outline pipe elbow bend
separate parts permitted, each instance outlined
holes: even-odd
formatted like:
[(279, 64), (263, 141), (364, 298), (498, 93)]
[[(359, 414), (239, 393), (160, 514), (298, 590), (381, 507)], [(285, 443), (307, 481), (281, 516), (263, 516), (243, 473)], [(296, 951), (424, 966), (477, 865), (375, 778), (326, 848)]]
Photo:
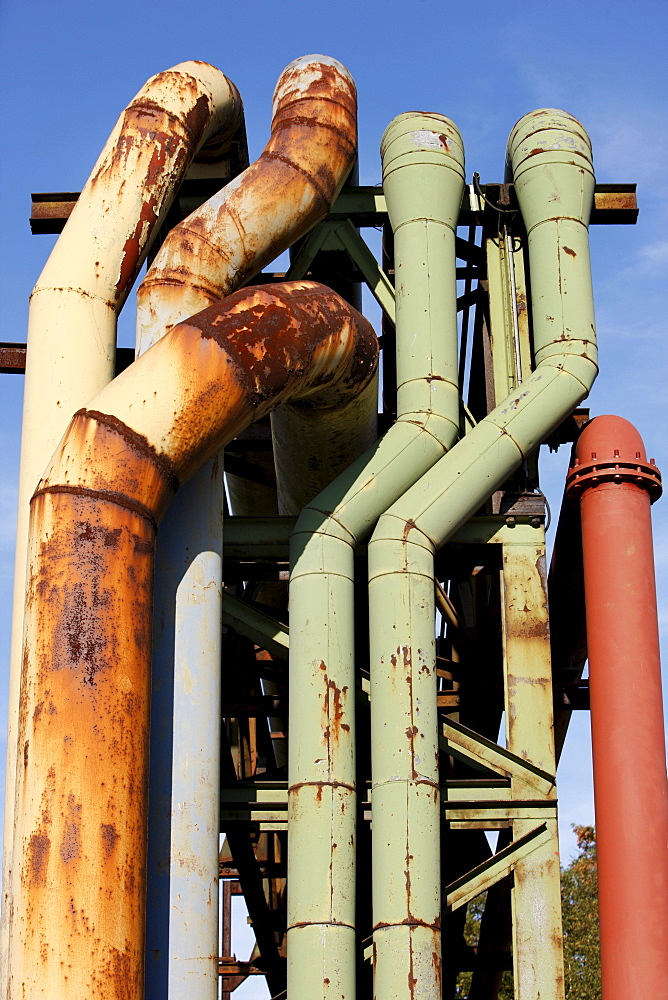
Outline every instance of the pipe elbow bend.
[[(206, 63), (183, 62), (150, 78), (121, 114), (32, 293), (47, 289), (59, 292), (64, 288), (109, 304), (112, 315), (120, 309), (139, 270), (149, 244), (193, 158), (215, 161), (243, 125), (243, 109), (237, 89), (220, 71)], [(105, 217), (104, 228), (98, 221)]]
[(410, 424), (434, 439), (445, 453), (452, 448), (460, 433), (460, 425), (453, 418), (434, 410), (413, 410), (403, 412), (397, 417), (396, 424)]
[(407, 516), (400, 508), (401, 500), (380, 517), (369, 545), (377, 543), (398, 543), (402, 546), (409, 545), (419, 547), (433, 553), (434, 549), (434, 544), (432, 540), (418, 525), (415, 520)]
[(231, 293), (326, 216), (354, 164), (357, 152), (357, 101), (355, 84), (346, 68), (326, 56), (306, 56), (291, 63), (280, 76), (274, 94), (271, 136), (260, 157), (170, 232), (138, 290), (138, 337), (145, 350), (177, 322)]
[(399, 501), (393, 514), (392, 509), (381, 516), (368, 546), (368, 580), (371, 585), (375, 579), (386, 576), (402, 576), (407, 580), (411, 575), (433, 577), (433, 560), (436, 547), (432, 539), (399, 509), (401, 501)]
[(192, 136), (196, 152), (195, 159), (200, 162), (211, 162), (217, 160), (227, 152), (232, 141), (244, 125), (243, 103), (237, 86), (216, 67), (206, 62), (192, 60), (182, 62), (150, 78), (129, 107), (133, 107), (139, 102), (154, 99), (163, 100), (167, 97), (185, 126)]
[(573, 353), (559, 353), (542, 360), (540, 367), (555, 367), (561, 372), (569, 376), (574, 385), (573, 394), (573, 407), (588, 395), (598, 374), (597, 354), (595, 345), (571, 342), (571, 345), (580, 349)]

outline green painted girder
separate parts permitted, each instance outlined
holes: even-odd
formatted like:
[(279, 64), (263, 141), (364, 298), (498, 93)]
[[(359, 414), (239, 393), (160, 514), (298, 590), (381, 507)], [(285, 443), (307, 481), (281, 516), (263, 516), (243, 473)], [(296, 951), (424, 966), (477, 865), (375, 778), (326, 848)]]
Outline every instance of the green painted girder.
[(465, 905), (512, 872), (518, 863), (533, 853), (551, 844), (552, 835), (544, 822), (531, 830), (449, 885), (445, 892), (448, 907), (453, 910)]
[(254, 608), (247, 603), (224, 591), (222, 595), (222, 606), (223, 624), (232, 628), (239, 634), (247, 638), (276, 657), (287, 661), (289, 641), (288, 634), (288, 627), (269, 615)]
[(507, 775), (535, 788), (540, 794), (549, 795), (554, 789), (556, 780), (554, 776), (515, 754), (458, 723), (448, 718), (442, 725), (442, 734), (439, 743), (439, 749), (478, 769), (489, 770), (501, 775)]

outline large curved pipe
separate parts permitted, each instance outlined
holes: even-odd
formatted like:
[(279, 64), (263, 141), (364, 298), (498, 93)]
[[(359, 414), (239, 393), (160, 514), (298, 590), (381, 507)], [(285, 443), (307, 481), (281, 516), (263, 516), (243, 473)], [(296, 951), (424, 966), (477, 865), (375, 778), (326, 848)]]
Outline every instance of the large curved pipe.
[(338, 61), (318, 54), (294, 60), (281, 74), (274, 95), (271, 137), (259, 159), (171, 231), (137, 292), (139, 350), (145, 350), (178, 321), (197, 312), (241, 286), (326, 215), (355, 161), (357, 150), (357, 109), (355, 84), (347, 70)]
[(438, 114), (404, 114), (392, 121), (382, 140), (384, 190), (392, 225), (395, 231), (397, 354), (399, 418), (386, 435), (306, 507), (299, 518), (291, 543), (290, 619), (290, 685), (288, 909), (288, 988), (290, 995), (354, 1000), (356, 975), (355, 878), (356, 805), (354, 623), (354, 556), (356, 543), (368, 535), (380, 513), (446, 452), (459, 433), (455, 256), (455, 234), (464, 185), (464, 153), (460, 135), (451, 121)]
[[(440, 897), (438, 845), (440, 823), (434, 627), (434, 554), (589, 391), (597, 371), (587, 225), (593, 200), (594, 182), (590, 143), (581, 125), (567, 113), (548, 110), (524, 116), (511, 132), (508, 151), (516, 192), (527, 232), (530, 261), (536, 370), (381, 517), (369, 545), (369, 569), (372, 750), (374, 953), (375, 997), (379, 1000), (401, 1000), (414, 995), (429, 1000), (440, 1000), (440, 954)], [(553, 996), (553, 970), (521, 970), (527, 995)], [(554, 760), (534, 762), (552, 769)]]
[[(17, 728), (29, 499), (73, 413), (113, 378), (117, 318), (153, 238), (190, 163), (198, 156), (208, 162), (223, 155), (243, 126), (243, 109), (237, 89), (217, 68), (201, 62), (184, 62), (149, 79), (119, 118), (32, 293), (29, 320), (18, 508), (8, 727), (3, 884), (5, 894), (9, 893), (11, 864), (8, 852), (12, 841)], [(6, 974), (7, 906), (3, 906), (2, 951), (3, 982)]]
[(648, 464), (641, 436), (627, 420), (612, 416), (599, 416), (589, 423), (577, 441), (575, 460), (567, 479), (567, 495), (579, 499), (582, 533), (595, 798), (602, 987), (604, 1000), (662, 996), (668, 982), (668, 949), (665, 942), (668, 925), (668, 797), (650, 505), (661, 493), (660, 476), (654, 464)]
[[(151, 766), (151, 827), (149, 865), (150, 950), (157, 958), (147, 968), (147, 996), (162, 999), (166, 993), (184, 991), (195, 1000), (217, 997), (219, 769), (220, 745), (220, 666), (222, 559), (223, 455), (213, 458), (183, 489), (162, 523), (158, 543), (154, 622), (154, 697)], [(345, 66), (325, 56), (308, 56), (292, 62), (280, 76), (275, 89), (271, 138), (259, 159), (170, 233), (138, 291), (137, 352), (142, 354), (173, 325), (233, 291), (327, 214), (356, 157), (356, 88)], [(307, 500), (329, 479), (376, 436), (376, 395), (373, 378), (363, 392), (334, 406), (320, 399), (289, 407), (291, 413), (311, 416), (321, 431), (329, 431), (329, 445), (319, 477)], [(193, 683), (191, 668), (193, 662), (209, 664)]]
[(32, 501), (29, 584), (26, 611), (20, 740), (22, 763), (17, 782), (17, 812), (22, 820), (14, 857), (21, 862), (13, 906), (11, 995), (71, 1000), (143, 996), (144, 910), (152, 569), (156, 527), (176, 487), (245, 426), (291, 396), (346, 398), (365, 387), (377, 367), (377, 341), (371, 325), (334, 293), (313, 282), (296, 282), (241, 291), (180, 325), (75, 415)]

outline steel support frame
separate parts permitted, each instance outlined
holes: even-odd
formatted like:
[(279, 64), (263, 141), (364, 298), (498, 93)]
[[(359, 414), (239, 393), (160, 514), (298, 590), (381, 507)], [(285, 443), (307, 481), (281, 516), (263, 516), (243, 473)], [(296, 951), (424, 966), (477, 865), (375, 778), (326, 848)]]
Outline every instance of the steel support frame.
[[(505, 747), (484, 738), (449, 718), (441, 724), (441, 749), (480, 770), (481, 778), (442, 782), (442, 821), (454, 829), (511, 830), (512, 843), (443, 889), (450, 910), (457, 909), (512, 873), (513, 944), (516, 1000), (564, 1000), (563, 971), (551, 668), (545, 566), (545, 541), (543, 525), (535, 516), (489, 516), (473, 518), (452, 540), (455, 545), (495, 545), (500, 547), (505, 693)], [(287, 830), (287, 781), (257, 781), (224, 786), (221, 795), (221, 828), (275, 832)], [(226, 543), (238, 558), (256, 550), (258, 534), (277, 556), (283, 555), (289, 519), (230, 519)], [(360, 806), (365, 820), (372, 820), (371, 795)]]
[[(498, 517), (474, 518), (453, 540), (458, 544), (492, 544), (500, 546), (506, 716), (506, 748), (497, 746), (450, 720), (442, 723), (442, 749), (479, 768), (485, 776), (468, 782), (445, 782), (442, 786), (442, 821), (454, 829), (512, 830), (512, 842), (445, 888), (448, 907), (455, 910), (512, 873), (513, 940), (515, 959), (515, 995), (518, 1000), (561, 1000), (563, 993), (552, 698), (546, 604), (544, 533), (539, 519)], [(469, 261), (470, 245), (458, 239), (458, 250), (478, 278), (484, 280), (481, 265), (487, 267), (494, 396), (499, 400), (530, 370), (529, 322), (522, 245), (512, 231), (512, 215), (493, 232), (494, 216), (472, 192), (463, 205), (459, 224), (475, 226), (485, 214), (484, 247), (479, 259)], [(284, 278), (305, 277), (318, 252), (344, 249), (390, 321), (394, 321), (394, 289), (355, 227), (382, 224), (386, 219), (385, 199), (379, 188), (352, 188), (343, 191), (329, 216), (302, 244)], [(287, 787), (284, 781), (251, 781), (222, 787), (221, 827), (249, 837), (252, 831), (271, 833), (287, 829)], [(228, 565), (234, 560), (288, 560), (287, 543), (295, 523), (293, 518), (228, 518), (224, 555)], [(228, 593), (224, 593), (224, 623), (281, 662), (288, 658), (288, 630), (283, 624)], [(633, 185), (598, 185), (593, 223), (634, 222), (637, 212)], [(510, 206), (512, 193), (502, 185), (486, 185), (486, 197)], [(59, 202), (52, 219), (58, 222), (61, 207), (69, 213), (76, 196), (38, 196)], [(5, 370), (20, 371), (22, 359), (12, 355)], [(238, 963), (241, 975), (259, 972), (248, 963)], [(371, 800), (361, 804), (365, 820), (371, 820)], [(274, 280), (284, 275), (264, 275), (255, 280)], [(32, 231), (58, 231), (38, 224)], [(541, 913), (542, 927), (536, 928), (535, 913)], [(23, 345), (1, 345), (20, 350)]]

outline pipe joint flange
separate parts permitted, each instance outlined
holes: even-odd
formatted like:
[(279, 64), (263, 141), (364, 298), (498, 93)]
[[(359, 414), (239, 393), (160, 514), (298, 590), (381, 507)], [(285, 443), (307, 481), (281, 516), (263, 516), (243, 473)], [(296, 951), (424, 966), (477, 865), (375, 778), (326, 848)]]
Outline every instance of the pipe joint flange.
[[(395, 508), (391, 508), (379, 518), (377, 525), (369, 544), (369, 554), (370, 564), (369, 579), (372, 575), (371, 568), (371, 551), (380, 551), (380, 546), (389, 546), (393, 549), (398, 546), (401, 550), (414, 549), (419, 549), (427, 552), (433, 556), (435, 548), (433, 539), (423, 530), (414, 519), (407, 517), (399, 510), (393, 512)], [(394, 507), (399, 507), (401, 503), (401, 498)]]
[(568, 472), (566, 484), (567, 495), (571, 498), (578, 498), (588, 489), (606, 483), (628, 483), (643, 489), (649, 494), (652, 504), (662, 495), (662, 485), (660, 473), (652, 458), (648, 464), (640, 463), (636, 464), (616, 461), (598, 461), (583, 465), (575, 464)]
[(569, 497), (578, 499), (587, 490), (605, 483), (630, 484), (646, 491), (650, 498), (650, 503), (654, 503), (662, 494), (662, 481), (661, 474), (653, 459), (647, 460), (643, 442), (637, 430), (625, 419), (614, 416), (599, 416), (587, 425), (577, 441), (574, 463), (567, 473), (566, 492)]

